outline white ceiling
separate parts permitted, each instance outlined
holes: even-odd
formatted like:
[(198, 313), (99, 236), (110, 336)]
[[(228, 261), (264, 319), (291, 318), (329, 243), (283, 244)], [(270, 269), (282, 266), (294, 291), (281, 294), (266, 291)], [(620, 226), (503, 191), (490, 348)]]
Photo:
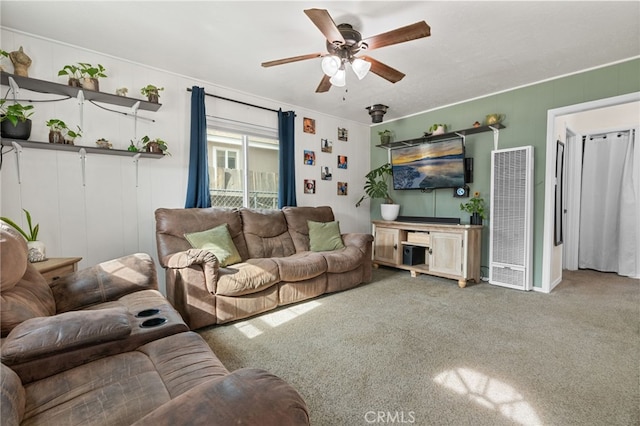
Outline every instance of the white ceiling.
[[(365, 107), (379, 103), (390, 106), (385, 121), (519, 86), (638, 56), (640, 52), (640, 1), (541, 2), (431, 1), (251, 1), (118, 1), (4, 1), (0, 2), (2, 26), (53, 39), (123, 58), (287, 104), (295, 105), (364, 123), (371, 123)], [(324, 37), (302, 11), (309, 8), (326, 8), (336, 23), (351, 23), (365, 38), (423, 20), (431, 26), (431, 37), (369, 51), (368, 55), (405, 73), (405, 79), (393, 84), (371, 73), (361, 82), (349, 71), (346, 88), (332, 87), (328, 93), (316, 94), (315, 90), (321, 79), (320, 58), (266, 68), (261, 67), (261, 62), (311, 53), (326, 52)], [(265, 107), (279, 107), (265, 100)]]

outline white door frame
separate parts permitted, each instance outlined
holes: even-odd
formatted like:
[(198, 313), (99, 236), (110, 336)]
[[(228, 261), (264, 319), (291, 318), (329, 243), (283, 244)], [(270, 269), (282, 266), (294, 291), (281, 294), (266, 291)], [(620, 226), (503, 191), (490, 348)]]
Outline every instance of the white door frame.
[[(563, 115), (571, 114), (628, 103), (640, 101), (640, 91), (629, 94), (582, 103), (554, 109), (548, 110), (547, 115), (546, 159), (545, 176), (545, 192), (543, 236), (542, 280), (540, 289), (534, 286), (534, 290), (548, 293), (562, 281), (562, 277), (551, 277), (552, 257), (556, 251), (554, 244), (554, 199), (556, 152), (556, 135), (565, 129), (555, 129), (555, 122), (556, 118)], [(563, 249), (557, 251), (561, 254)]]
[(581, 177), (582, 175), (582, 136), (571, 129), (566, 127), (565, 160), (565, 175), (563, 192), (565, 211), (563, 215), (563, 229), (564, 231), (562, 268), (570, 270), (578, 270), (579, 228), (580, 200), (582, 181)]

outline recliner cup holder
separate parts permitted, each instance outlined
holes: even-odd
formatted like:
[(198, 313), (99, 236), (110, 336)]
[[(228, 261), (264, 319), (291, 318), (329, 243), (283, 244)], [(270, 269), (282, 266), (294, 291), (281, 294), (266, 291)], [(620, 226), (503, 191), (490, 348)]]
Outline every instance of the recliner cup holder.
[(137, 313), (135, 316), (139, 318), (143, 317), (147, 317), (158, 314), (160, 311), (159, 309), (153, 308), (151, 309), (149, 309), (143, 310)]
[(140, 324), (140, 327), (144, 328), (148, 328), (158, 326), (163, 324), (167, 322), (167, 318), (161, 317), (154, 317), (156, 318), (151, 318), (144, 321)]

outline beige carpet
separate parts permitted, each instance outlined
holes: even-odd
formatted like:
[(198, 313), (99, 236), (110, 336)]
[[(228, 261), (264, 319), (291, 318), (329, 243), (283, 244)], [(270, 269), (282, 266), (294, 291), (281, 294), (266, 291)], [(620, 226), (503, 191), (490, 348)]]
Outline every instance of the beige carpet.
[(484, 283), (460, 289), (455, 281), (425, 276), (411, 278), (407, 272), (390, 269), (375, 270), (373, 282), (354, 289), (301, 303), (244, 321), (198, 330), (228, 368), (253, 367), (265, 368), (284, 378), (298, 389), (307, 402), (313, 425), (419, 424), (423, 425), (640, 425), (639, 355), (640, 343), (640, 281), (585, 270), (566, 274), (564, 280), (550, 295), (506, 289)]

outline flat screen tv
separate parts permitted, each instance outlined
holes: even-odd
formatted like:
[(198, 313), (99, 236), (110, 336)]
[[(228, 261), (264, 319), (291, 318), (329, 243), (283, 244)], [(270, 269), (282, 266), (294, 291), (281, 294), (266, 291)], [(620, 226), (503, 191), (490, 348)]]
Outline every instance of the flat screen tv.
[(399, 148), (391, 150), (391, 161), (393, 176), (393, 186), (395, 190), (417, 189), (453, 188), (465, 185), (464, 143), (462, 137), (433, 143), (426, 143), (414, 146)]

